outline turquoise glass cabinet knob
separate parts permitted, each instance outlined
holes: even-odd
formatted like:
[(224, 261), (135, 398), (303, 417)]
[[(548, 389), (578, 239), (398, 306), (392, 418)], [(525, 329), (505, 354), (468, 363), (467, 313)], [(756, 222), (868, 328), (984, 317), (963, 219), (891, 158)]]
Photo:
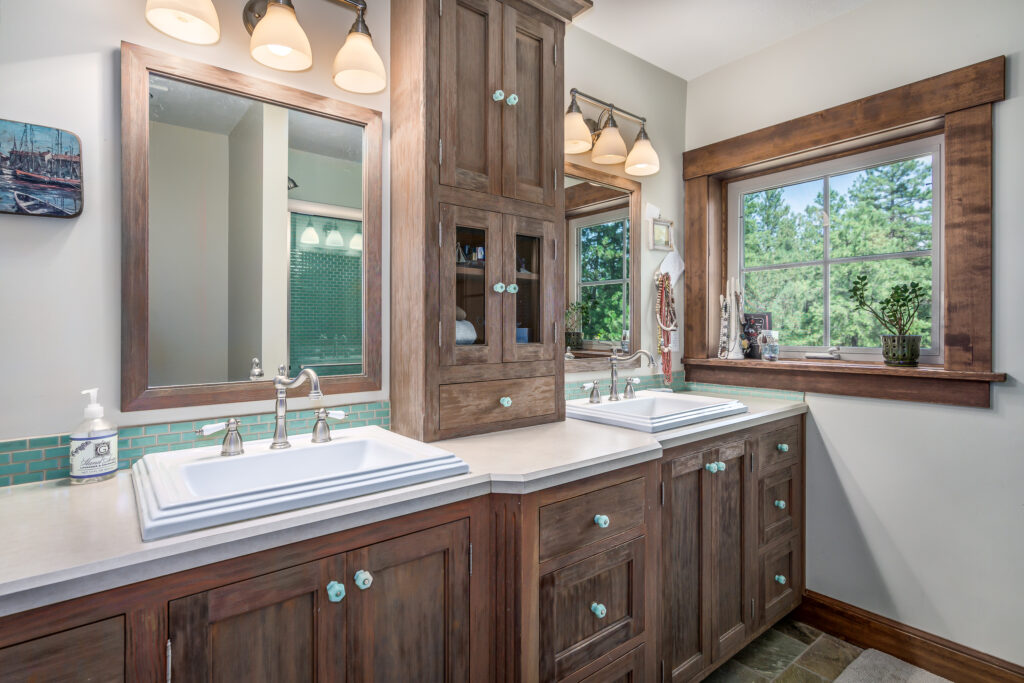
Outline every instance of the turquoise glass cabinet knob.
[(781, 585), (785, 585), (787, 581), (786, 577), (782, 575), (774, 575), (774, 580)]
[(364, 591), (372, 585), (373, 579), (372, 575), (367, 570), (358, 570), (353, 577), (357, 587)]
[(344, 584), (334, 581), (330, 581), (326, 587), (327, 595), (330, 602), (337, 603), (342, 601), (346, 594)]
[(726, 463), (722, 462), (723, 461), (718, 461), (717, 463), (718, 471), (725, 471), (726, 469)]
[(602, 604), (594, 602), (592, 603), (590, 608), (591, 610), (597, 618), (602, 619), (606, 616), (607, 612), (606, 607)]
[(518, 103), (519, 99), (517, 95), (513, 93), (507, 97), (506, 102), (509, 106), (514, 106)]
[(594, 522), (598, 527), (603, 528), (608, 528), (610, 525), (610, 518), (606, 515), (599, 514), (594, 516)]
[(504, 396), (499, 399), (500, 406), (507, 408), (512, 405), (512, 400), (509, 396)]
[(777, 450), (784, 453), (789, 451), (789, 445), (785, 443), (780, 443), (778, 444), (777, 445)]
[(506, 291), (511, 294), (514, 294), (518, 292), (518, 285), (514, 283), (507, 285)]
[(503, 282), (498, 282), (493, 285), (493, 290), (498, 293), (502, 293), (506, 290), (506, 286)]
[(774, 502), (774, 506), (781, 510), (782, 510), (786, 509), (787, 505), (785, 501), (783, 500), (775, 500)]
[(500, 89), (495, 90), (492, 96), (493, 101), (498, 102), (502, 101), (505, 97), (505, 93)]
[(711, 473), (717, 473), (718, 471), (718, 464), (716, 463), (709, 463), (705, 465), (705, 469)]

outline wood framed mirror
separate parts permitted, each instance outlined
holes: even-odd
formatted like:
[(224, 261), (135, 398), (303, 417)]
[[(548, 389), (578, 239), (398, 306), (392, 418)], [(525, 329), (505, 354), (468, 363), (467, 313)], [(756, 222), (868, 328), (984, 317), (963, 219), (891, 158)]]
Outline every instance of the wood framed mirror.
[[(130, 411), (270, 399), (279, 364), (292, 376), (309, 366), (319, 374), (324, 395), (380, 390), (382, 370), (381, 307), (382, 115), (374, 110), (122, 42), (122, 359), (121, 410)], [(258, 360), (263, 374), (253, 372), (253, 359)]]
[(632, 351), (641, 347), (641, 313), (640, 306), (642, 285), (640, 281), (641, 219), (641, 183), (586, 166), (565, 162), (565, 228), (566, 232), (565, 303), (567, 312), (583, 305), (582, 320), (576, 336), (572, 335), (570, 316), (566, 316), (566, 344), (575, 358), (565, 360), (565, 373), (607, 369), (612, 348), (623, 347)]

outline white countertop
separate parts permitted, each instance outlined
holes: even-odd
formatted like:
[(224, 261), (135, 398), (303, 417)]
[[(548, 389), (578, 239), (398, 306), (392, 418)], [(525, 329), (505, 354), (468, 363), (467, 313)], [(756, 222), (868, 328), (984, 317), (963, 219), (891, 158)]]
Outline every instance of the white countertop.
[(147, 542), (141, 539), (130, 473), (122, 471), (114, 480), (73, 488), (65, 480), (0, 488), (0, 519), (4, 520), (2, 558), (0, 562), (0, 617), (18, 612), (280, 546), (491, 493), (526, 493), (659, 458), (663, 449), (806, 412), (806, 403), (744, 396), (749, 412), (654, 435), (575, 420), (444, 441), (434, 444), (456, 454), (471, 466), (468, 474)]

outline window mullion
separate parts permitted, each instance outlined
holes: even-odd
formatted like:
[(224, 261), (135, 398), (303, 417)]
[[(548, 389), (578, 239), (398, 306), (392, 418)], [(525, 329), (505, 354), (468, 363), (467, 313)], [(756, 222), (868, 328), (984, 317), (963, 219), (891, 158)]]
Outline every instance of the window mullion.
[(830, 234), (832, 222), (831, 217), (830, 192), (829, 176), (827, 175), (823, 178), (824, 186), (823, 208), (824, 212), (823, 249), (823, 270), (824, 282), (823, 293), (824, 297), (823, 308), (823, 321), (824, 325), (823, 338), (825, 348), (831, 347), (830, 302)]

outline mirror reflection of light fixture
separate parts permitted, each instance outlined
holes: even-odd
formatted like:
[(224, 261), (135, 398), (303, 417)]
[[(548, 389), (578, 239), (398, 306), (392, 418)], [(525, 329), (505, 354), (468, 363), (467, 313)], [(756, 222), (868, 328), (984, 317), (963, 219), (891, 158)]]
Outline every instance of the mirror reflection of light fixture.
[(345, 248), (345, 243), (339, 229), (336, 228), (329, 231), (325, 240), (325, 245), (334, 248)]
[(309, 218), (307, 224), (300, 237), (300, 243), (305, 245), (314, 246), (318, 246), (320, 243), (320, 237), (318, 232), (313, 225), (311, 218)]
[(618, 125), (614, 117), (614, 110), (610, 110), (608, 117), (595, 143), (591, 153), (591, 160), (595, 163), (605, 165), (622, 163), (625, 159), (627, 154), (627, 148), (619, 130)]
[(657, 173), (660, 168), (660, 161), (647, 135), (644, 124), (642, 124), (633, 145), (625, 161), (625, 172), (630, 175), (637, 176), (645, 176)]
[[(271, 68), (286, 71), (301, 71), (310, 68), (312, 64), (312, 51), (308, 38), (298, 22), (295, 10), (291, 0), (250, 0), (243, 13), (251, 11), (258, 17), (251, 31), (250, 50), (253, 59)], [(259, 14), (255, 4), (264, 4), (264, 12)]]
[[(564, 154), (581, 154), (591, 150), (591, 162), (606, 165), (624, 163), (624, 173), (635, 176), (646, 176), (659, 172), (660, 162), (656, 151), (651, 143), (646, 130), (646, 118), (621, 109), (612, 104), (572, 88), (570, 92), (571, 102), (565, 116), (564, 127)], [(616, 115), (637, 121), (641, 125), (632, 148), (628, 152), (616, 119)], [(578, 99), (597, 106), (601, 109), (597, 122), (585, 118), (579, 106)]]
[(348, 247), (352, 250), (361, 252), (363, 248), (363, 239), (361, 233), (355, 233), (351, 239)]
[(219, 19), (212, 0), (146, 0), (145, 18), (153, 27), (167, 35), (186, 42), (204, 45), (216, 43), (220, 37)]
[(335, 57), (332, 70), (334, 82), (338, 87), (351, 92), (366, 94), (379, 92), (385, 88), (387, 83), (386, 72), (382, 59), (373, 46), (372, 39), (364, 18), (366, 7), (364, 0), (353, 0), (348, 4), (353, 4), (357, 9), (357, 17), (351, 28), (343, 45)]
[(564, 145), (566, 154), (580, 154), (589, 151), (593, 145), (592, 133), (584, 118), (574, 93), (565, 116), (564, 127)]

